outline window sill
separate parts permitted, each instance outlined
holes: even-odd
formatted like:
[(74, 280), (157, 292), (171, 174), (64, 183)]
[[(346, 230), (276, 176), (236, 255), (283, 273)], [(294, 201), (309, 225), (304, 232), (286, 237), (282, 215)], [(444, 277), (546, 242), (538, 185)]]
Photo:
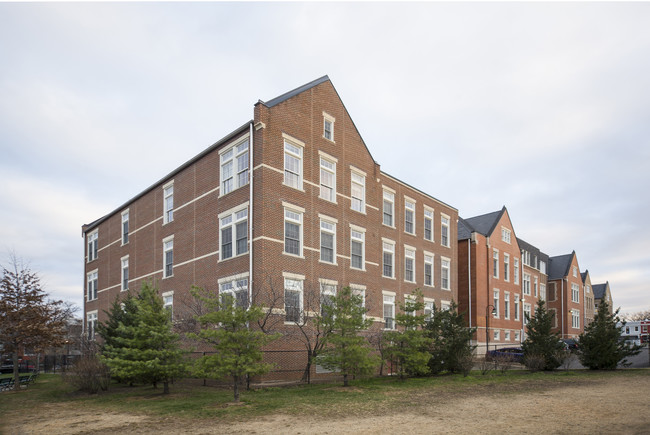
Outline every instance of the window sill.
[(333, 139), (330, 139), (324, 136), (322, 136), (322, 138), (329, 142), (333, 144), (337, 144), (336, 143)]
[(246, 251), (247, 252), (243, 253), (229, 257), (224, 259), (220, 258), (218, 261), (218, 263), (220, 263), (224, 262), (237, 258), (245, 256), (250, 252)]
[(318, 198), (329, 203), (336, 205), (338, 205), (337, 201), (335, 200), (331, 200), (327, 198), (324, 198), (320, 196)]
[(319, 259), (319, 261), (318, 262), (322, 264), (334, 266), (338, 266), (339, 265), (335, 262), (331, 262), (323, 261)]
[(289, 253), (283, 251), (282, 254), (290, 257), (302, 259), (304, 259), (306, 258), (302, 255), (293, 254)]
[(395, 280), (397, 279), (393, 276), (388, 276), (382, 275), (382, 278), (394, 280)]
[(366, 215), (366, 213), (365, 209), (362, 211), (354, 209), (351, 206), (350, 210), (355, 212), (358, 213), (365, 215)]
[(300, 188), (289, 185), (283, 182), (282, 185), (287, 187), (304, 193), (305, 192), (304, 188), (300, 187)]
[(383, 222), (382, 221), (382, 225), (388, 228), (395, 229), (396, 229), (396, 227), (392, 225), (389, 225)]
[(366, 269), (364, 268), (360, 268), (350, 267), (350, 270), (352, 270), (366, 272)]

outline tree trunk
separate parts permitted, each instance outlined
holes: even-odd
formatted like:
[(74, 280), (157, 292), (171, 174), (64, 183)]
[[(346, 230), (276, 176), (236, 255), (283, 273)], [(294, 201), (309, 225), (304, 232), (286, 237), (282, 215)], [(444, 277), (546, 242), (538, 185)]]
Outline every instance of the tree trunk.
[(308, 383), (306, 384), (310, 384), (311, 379), (311, 368), (313, 355), (313, 351), (312, 350), (308, 350), (307, 355), (307, 361), (306, 365), (305, 370), (302, 377), (302, 381)]
[(169, 394), (169, 383), (168, 381), (164, 381), (163, 383), (164, 387), (163, 390), (163, 394)]
[(234, 391), (234, 402), (239, 402), (239, 377), (237, 376), (233, 376), (234, 384), (233, 393)]
[(348, 375), (346, 372), (343, 376), (344, 384), (345, 387), (349, 386), (348, 379)]
[(18, 391), (20, 388), (19, 368), (18, 357), (18, 347), (16, 346), (14, 351), (13, 354), (13, 366), (14, 386), (14, 390)]

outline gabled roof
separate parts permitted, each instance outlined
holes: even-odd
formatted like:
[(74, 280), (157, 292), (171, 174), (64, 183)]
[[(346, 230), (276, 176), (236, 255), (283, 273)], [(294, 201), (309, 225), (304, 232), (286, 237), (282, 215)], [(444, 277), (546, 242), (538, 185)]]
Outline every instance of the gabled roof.
[(575, 251), (571, 252), (573, 253), (558, 256), (550, 257), (549, 260), (549, 266), (548, 279), (551, 280), (560, 279), (568, 275), (569, 271), (573, 258), (575, 255)]
[(609, 285), (607, 281), (606, 283), (598, 284), (593, 284), (592, 287), (593, 292), (595, 300), (596, 299), (603, 299), (605, 296), (607, 288)]
[[(549, 256), (541, 251), (540, 249), (533, 245), (519, 238), (516, 239), (521, 250), (524, 250), (530, 253), (531, 257), (535, 257), (539, 261), (543, 261), (548, 267), (549, 263)], [(547, 271), (548, 273), (548, 268)]]
[[(501, 210), (481, 215), (466, 219), (464, 219), (464, 225), (473, 232), (477, 232), (487, 237), (491, 235), (502, 216), (506, 212), (506, 208), (504, 205)], [(460, 237), (460, 227), (459, 229), (459, 239)]]
[(262, 104), (270, 108), (295, 96), (307, 90), (327, 81), (330, 81), (329, 77), (326, 75), (308, 83), (288, 92), (277, 97), (267, 102), (259, 101)]
[(588, 276), (589, 272), (587, 269), (586, 271), (581, 273), (581, 278), (584, 285)]
[(466, 222), (463, 218), (459, 217), (458, 222), (458, 240), (467, 240), (471, 238), (471, 234), (473, 231), (472, 227)]

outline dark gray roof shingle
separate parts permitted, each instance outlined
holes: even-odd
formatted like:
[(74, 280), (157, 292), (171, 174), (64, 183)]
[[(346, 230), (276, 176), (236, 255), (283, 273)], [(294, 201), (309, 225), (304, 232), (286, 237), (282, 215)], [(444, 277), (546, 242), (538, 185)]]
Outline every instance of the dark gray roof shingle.
[(501, 210), (470, 218), (464, 219), (466, 225), (474, 231), (478, 232), (483, 235), (487, 237), (491, 234), (502, 215), (506, 210), (504, 206)]
[(569, 269), (575, 252), (570, 253), (572, 254), (567, 254), (558, 256), (554, 256), (549, 258), (549, 266), (548, 279), (551, 280), (560, 279), (568, 275)]

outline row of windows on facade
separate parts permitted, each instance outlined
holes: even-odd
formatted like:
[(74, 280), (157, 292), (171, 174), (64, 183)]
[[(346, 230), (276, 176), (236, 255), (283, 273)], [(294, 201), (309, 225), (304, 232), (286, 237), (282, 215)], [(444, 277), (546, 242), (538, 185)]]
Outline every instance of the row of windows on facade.
[[(503, 307), (503, 318), (510, 321), (511, 315), (511, 301), (509, 292), (504, 292), (503, 297), (503, 306), (500, 305), (500, 290), (493, 290), (493, 318), (500, 318), (502, 314), (501, 310)], [(512, 303), (512, 314), (515, 318), (512, 320), (519, 321), (520, 319), (520, 294), (515, 294)], [(524, 313), (530, 316), (532, 307), (531, 304), (523, 303), (523, 309)]]

